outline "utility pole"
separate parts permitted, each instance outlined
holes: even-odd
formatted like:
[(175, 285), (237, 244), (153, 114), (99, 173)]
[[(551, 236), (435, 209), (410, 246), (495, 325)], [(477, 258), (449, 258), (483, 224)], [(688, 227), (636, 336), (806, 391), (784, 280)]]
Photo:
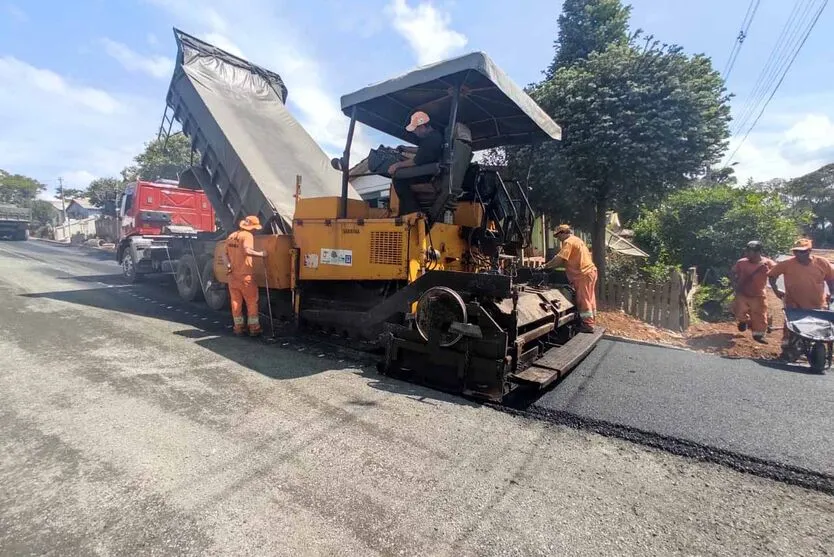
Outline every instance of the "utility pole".
[(65, 204), (63, 185), (63, 180), (60, 176), (58, 179), (59, 183), (59, 189), (62, 207), (63, 221), (62, 225), (67, 223), (66, 209)]

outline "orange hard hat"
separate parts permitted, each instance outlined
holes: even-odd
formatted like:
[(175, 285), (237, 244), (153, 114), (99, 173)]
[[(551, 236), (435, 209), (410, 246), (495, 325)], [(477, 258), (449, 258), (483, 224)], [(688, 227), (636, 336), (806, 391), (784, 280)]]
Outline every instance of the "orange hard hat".
[(812, 241), (807, 238), (799, 238), (794, 244), (792, 251), (807, 251), (812, 249)]
[(241, 229), (249, 231), (258, 230), (262, 228), (258, 217), (254, 215), (249, 215), (244, 220), (240, 221), (239, 226)]
[(406, 131), (410, 132), (414, 132), (416, 128), (422, 125), (428, 124), (430, 120), (428, 114), (422, 111), (417, 111), (412, 114), (409, 123), (406, 127)]

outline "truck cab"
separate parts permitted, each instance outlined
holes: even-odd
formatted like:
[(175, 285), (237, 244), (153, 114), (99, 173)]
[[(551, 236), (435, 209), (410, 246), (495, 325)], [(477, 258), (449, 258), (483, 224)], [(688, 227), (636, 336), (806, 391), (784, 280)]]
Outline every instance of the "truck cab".
[(168, 180), (153, 182), (138, 180), (127, 185), (119, 203), (120, 234), (122, 238), (133, 236), (148, 236), (159, 235), (172, 227), (187, 227), (198, 232), (211, 232), (215, 230), (215, 213), (203, 191), (179, 187), (176, 182)]

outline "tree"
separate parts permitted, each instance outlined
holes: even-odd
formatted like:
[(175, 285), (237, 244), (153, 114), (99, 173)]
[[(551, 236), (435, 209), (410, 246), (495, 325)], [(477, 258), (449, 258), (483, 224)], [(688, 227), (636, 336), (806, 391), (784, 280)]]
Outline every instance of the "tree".
[(782, 191), (798, 209), (808, 211), (812, 214), (809, 233), (817, 244), (829, 244), (832, 240), (834, 221), (834, 164), (829, 164), (812, 172), (789, 181), (782, 185)]
[[(122, 172), (122, 176), (125, 182), (131, 181), (140, 178), (148, 180), (165, 179), (178, 179), (179, 173), (191, 165), (192, 153), (190, 142), (182, 133), (172, 135), (166, 139), (155, 139), (147, 143), (143, 152), (137, 155), (134, 160), (135, 164), (126, 168)], [(199, 156), (195, 152), (193, 161), (199, 160)]]
[(628, 25), (631, 7), (622, 5), (621, 0), (565, 0), (560, 17), (558, 19), (559, 35), (554, 44), (556, 55), (545, 73), (548, 79), (553, 77), (559, 68), (569, 66), (578, 61), (586, 59), (593, 52), (600, 52), (612, 45), (626, 45), (628, 41)]
[[(556, 71), (553, 76), (533, 88), (532, 96), (563, 128), (563, 140), (515, 151), (516, 165), (532, 160), (531, 196), (539, 209), (552, 216), (590, 229), (594, 246), (604, 246), (606, 211), (629, 207), (641, 210), (663, 198), (667, 193), (686, 186), (694, 176), (703, 174), (704, 169), (717, 162), (726, 148), (730, 110), (720, 74), (714, 70), (710, 60), (703, 55), (687, 56), (679, 46), (664, 45), (636, 34), (625, 44), (618, 42)], [(594, 259), (603, 281), (605, 273), (605, 249), (594, 249)], [(569, 47), (565, 39), (560, 42), (560, 53)]]
[(39, 227), (54, 224), (58, 217), (58, 211), (50, 202), (42, 200), (36, 199), (31, 202), (32, 214), (32, 221)]
[(106, 177), (104, 178), (97, 178), (90, 183), (86, 191), (86, 195), (94, 206), (99, 207), (104, 207), (110, 204), (115, 204), (119, 196), (124, 192), (125, 184), (120, 178)]
[(18, 174), (11, 174), (4, 170), (0, 169), (0, 203), (4, 203), (22, 206), (28, 205), (38, 194), (46, 189), (45, 185), (32, 178)]
[(747, 241), (758, 240), (762, 242), (766, 253), (773, 255), (784, 253), (790, 248), (801, 228), (808, 221), (808, 214), (798, 214), (779, 198), (778, 194), (733, 187), (728, 185), (714, 185), (710, 187), (692, 187), (672, 194), (656, 208), (645, 212), (634, 226), (636, 242), (659, 263), (687, 268), (695, 265), (702, 274), (710, 267), (726, 274), (733, 262), (738, 259)]

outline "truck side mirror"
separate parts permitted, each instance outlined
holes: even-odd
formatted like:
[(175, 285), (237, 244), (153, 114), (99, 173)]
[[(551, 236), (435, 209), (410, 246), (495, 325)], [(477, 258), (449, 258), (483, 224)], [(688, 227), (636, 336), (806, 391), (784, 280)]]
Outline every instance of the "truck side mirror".
[(332, 166), (335, 170), (339, 171), (343, 171), (341, 158), (334, 158), (330, 160)]

